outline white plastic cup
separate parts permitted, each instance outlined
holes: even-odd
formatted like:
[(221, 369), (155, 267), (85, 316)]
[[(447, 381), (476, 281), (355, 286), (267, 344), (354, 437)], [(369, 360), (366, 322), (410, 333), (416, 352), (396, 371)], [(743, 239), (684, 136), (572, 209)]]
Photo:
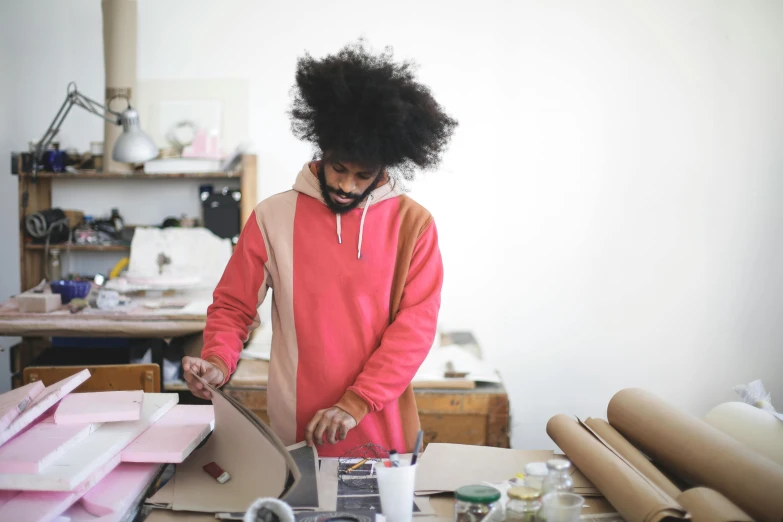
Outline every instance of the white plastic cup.
[(416, 465), (411, 466), (403, 464), (399, 467), (386, 468), (382, 463), (377, 463), (375, 468), (377, 476), (382, 512), (387, 522), (411, 522), (413, 514), (413, 505)]
[(584, 499), (580, 495), (568, 492), (556, 491), (546, 494), (542, 499), (542, 511), (547, 522), (579, 522), (584, 502)]

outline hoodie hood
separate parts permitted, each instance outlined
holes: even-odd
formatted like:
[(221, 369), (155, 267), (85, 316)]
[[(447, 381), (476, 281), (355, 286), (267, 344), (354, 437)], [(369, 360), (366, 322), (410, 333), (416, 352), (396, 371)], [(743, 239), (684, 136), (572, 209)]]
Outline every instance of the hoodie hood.
[[(397, 185), (394, 180), (390, 180), (375, 189), (357, 207), (363, 209), (359, 232), (357, 259), (361, 259), (361, 249), (363, 238), (363, 231), (365, 219), (371, 205), (400, 196), (404, 193)], [(317, 175), (314, 171), (315, 167), (315, 162), (307, 162), (303, 167), (298, 174), (293, 187), (295, 191), (316, 199), (326, 205), (320, 189), (320, 184)], [(335, 214), (337, 239), (338, 243), (342, 244), (341, 214)]]

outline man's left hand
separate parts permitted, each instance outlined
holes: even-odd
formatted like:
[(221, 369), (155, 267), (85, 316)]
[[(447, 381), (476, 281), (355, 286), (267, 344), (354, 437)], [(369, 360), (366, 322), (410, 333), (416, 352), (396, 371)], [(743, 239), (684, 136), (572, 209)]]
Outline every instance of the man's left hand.
[(324, 444), (324, 437), (329, 444), (334, 444), (345, 439), (349, 430), (355, 428), (357, 423), (353, 416), (336, 406), (330, 408), (318, 411), (306, 427), (305, 439), (309, 447), (315, 443), (319, 445)]

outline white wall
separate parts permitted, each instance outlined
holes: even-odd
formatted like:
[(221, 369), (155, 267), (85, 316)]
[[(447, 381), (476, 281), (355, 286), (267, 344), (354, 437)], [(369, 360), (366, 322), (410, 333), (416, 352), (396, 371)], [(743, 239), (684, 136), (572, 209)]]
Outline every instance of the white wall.
[[(762, 377), (783, 410), (783, 322), (776, 317), (783, 300), (780, 196), (783, 166), (783, 3), (772, 1), (576, 1), (394, 2), (305, 0), (294, 2), (139, 0), (139, 79), (182, 78), (249, 78), (250, 137), (259, 156), (259, 199), (288, 188), (311, 150), (291, 137), (287, 115), (296, 57), (306, 49), (320, 56), (363, 34), (376, 46), (392, 44), (400, 57), (415, 58), (421, 65), (420, 76), (461, 124), (440, 171), (418, 182), (413, 193), (437, 218), (447, 274), (441, 318), (444, 327), (474, 329), (489, 359), (501, 367), (512, 402), (515, 447), (551, 447), (543, 426), (553, 413), (603, 416), (611, 394), (626, 386), (645, 386), (697, 415), (732, 396), (731, 386)], [(43, 131), (72, 78), (88, 93), (102, 93), (103, 75), (99, 1), (93, 0), (3, 3), (15, 20), (10, 40), (19, 82), (14, 94), (12, 144), (16, 150)], [(66, 135), (81, 148), (100, 135), (101, 123), (92, 116), (73, 114)], [(58, 45), (24, 37), (32, 23)], [(13, 257), (4, 260), (4, 275), (18, 270)]]

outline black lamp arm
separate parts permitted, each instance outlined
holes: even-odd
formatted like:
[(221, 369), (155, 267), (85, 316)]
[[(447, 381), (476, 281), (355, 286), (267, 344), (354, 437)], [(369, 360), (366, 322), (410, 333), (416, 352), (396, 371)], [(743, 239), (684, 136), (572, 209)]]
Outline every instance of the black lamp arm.
[(67, 91), (67, 97), (42, 138), (37, 144), (33, 157), (33, 172), (34, 174), (39, 170), (44, 153), (47, 147), (58, 133), (61, 125), (67, 116), (71, 108), (76, 105), (108, 121), (117, 125), (121, 125), (120, 113), (114, 111), (95, 101), (79, 92), (75, 83), (71, 82), (68, 86)]

